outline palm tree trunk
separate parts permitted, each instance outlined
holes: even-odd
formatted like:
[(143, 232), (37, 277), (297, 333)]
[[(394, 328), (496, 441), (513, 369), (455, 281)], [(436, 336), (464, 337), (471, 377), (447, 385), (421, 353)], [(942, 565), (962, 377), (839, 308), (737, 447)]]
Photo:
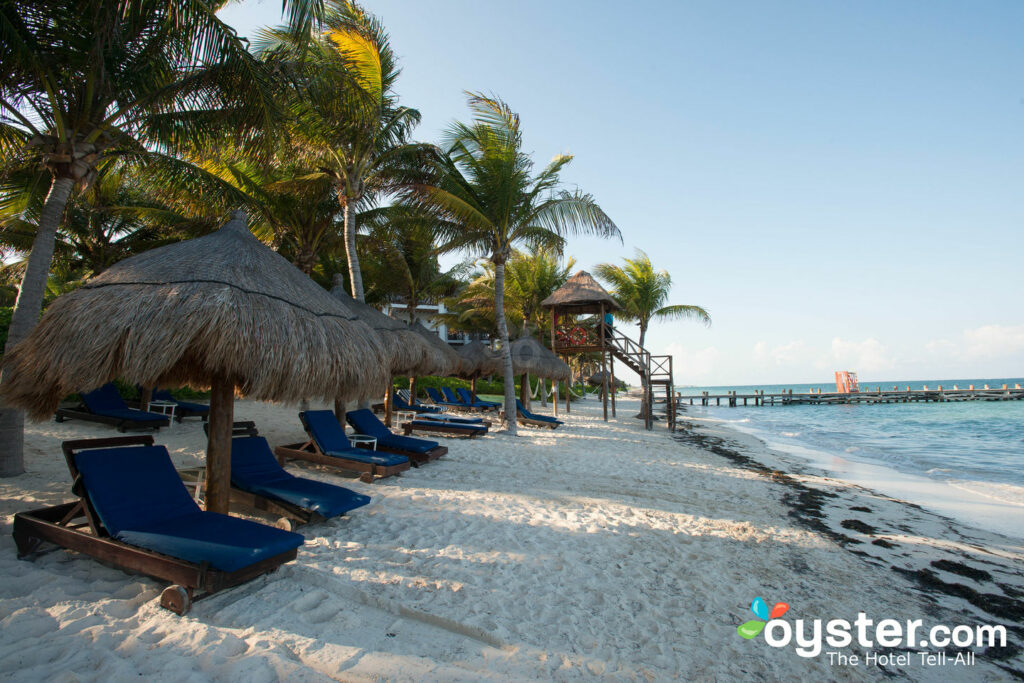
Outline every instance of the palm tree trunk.
[(514, 378), (508, 329), (505, 317), (503, 296), (505, 275), (505, 262), (495, 262), (495, 308), (498, 333), (502, 345), (501, 349), (504, 368), (504, 397), (505, 403), (504, 407), (507, 424), (507, 432), (513, 436), (517, 435), (517, 412), (515, 398)]
[(351, 201), (345, 200), (343, 205), (344, 227), (347, 261), (350, 276), (351, 292), (352, 296), (359, 301), (365, 301), (364, 291), (359, 260), (356, 250), (356, 220), (351, 209)]
[[(642, 391), (642, 401), (640, 416), (646, 421), (650, 407), (649, 402), (650, 392), (650, 388), (646, 374), (641, 375)], [(647, 325), (644, 321), (640, 321), (639, 339), (638, 342), (640, 347), (645, 350), (644, 343), (647, 329)]]
[[(74, 179), (67, 177), (54, 177), (51, 187), (41, 212), (36, 233), (10, 323), (5, 353), (27, 337), (38, 321), (40, 315), (55, 244), (56, 231), (61, 222), (66, 205), (74, 185)], [(0, 404), (0, 477), (15, 476), (24, 472), (24, 412)], [(0, 374), (0, 384), (4, 380)]]

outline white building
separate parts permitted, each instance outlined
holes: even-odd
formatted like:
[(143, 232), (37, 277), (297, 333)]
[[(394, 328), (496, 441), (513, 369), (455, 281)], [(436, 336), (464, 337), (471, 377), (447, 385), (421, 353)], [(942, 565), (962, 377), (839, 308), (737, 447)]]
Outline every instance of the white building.
[[(436, 316), (447, 311), (443, 302), (435, 303), (420, 303), (416, 308), (414, 314), (415, 319), (428, 329), (436, 331), (443, 340), (452, 345), (457, 346), (467, 343), (473, 339), (468, 333), (452, 329), (443, 323), (436, 320)], [(383, 313), (401, 321), (408, 322), (409, 318), (406, 304), (400, 298), (383, 306)], [(484, 342), (488, 342), (488, 337), (484, 335), (479, 338)]]

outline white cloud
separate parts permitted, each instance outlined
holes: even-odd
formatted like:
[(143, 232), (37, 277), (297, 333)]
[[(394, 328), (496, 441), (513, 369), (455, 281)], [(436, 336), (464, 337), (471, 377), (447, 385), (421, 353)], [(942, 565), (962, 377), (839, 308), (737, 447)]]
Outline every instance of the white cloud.
[(673, 374), (677, 382), (684, 382), (688, 384), (694, 384), (706, 380), (714, 379), (717, 364), (722, 355), (716, 347), (706, 347), (697, 349), (685, 347), (677, 342), (669, 344), (663, 352), (673, 356)]
[(837, 337), (832, 340), (831, 348), (833, 361), (842, 369), (854, 370), (860, 373), (872, 373), (889, 370), (895, 367), (895, 362), (885, 345), (873, 338), (869, 338), (862, 341), (848, 341)]
[(970, 358), (998, 358), (1024, 352), (1024, 325), (1013, 326), (993, 325), (986, 325), (970, 330), (964, 330), (964, 354)]

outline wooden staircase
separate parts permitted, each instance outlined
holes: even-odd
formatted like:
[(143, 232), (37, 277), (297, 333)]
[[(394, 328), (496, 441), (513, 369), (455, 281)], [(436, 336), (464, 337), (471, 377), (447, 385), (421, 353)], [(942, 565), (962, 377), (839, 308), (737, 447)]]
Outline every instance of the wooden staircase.
[(663, 387), (665, 392), (667, 425), (673, 432), (676, 426), (675, 403), (673, 399), (673, 357), (669, 355), (653, 355), (635, 341), (616, 330), (613, 326), (601, 322), (603, 329), (603, 336), (598, 329), (598, 339), (603, 337), (605, 349), (621, 362), (640, 376), (644, 384), (645, 391), (643, 399), (647, 405), (645, 425), (648, 430), (652, 428), (654, 394)]

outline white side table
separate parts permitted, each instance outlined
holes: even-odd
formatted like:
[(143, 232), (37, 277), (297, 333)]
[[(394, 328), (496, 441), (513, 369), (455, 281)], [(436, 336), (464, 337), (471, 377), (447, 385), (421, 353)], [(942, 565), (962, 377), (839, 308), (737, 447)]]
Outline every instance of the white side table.
[(170, 417), (170, 423), (169, 427), (173, 424), (175, 417), (175, 412), (177, 407), (176, 403), (168, 401), (150, 401), (147, 409), (151, 412), (157, 412)]
[(366, 444), (370, 450), (376, 451), (377, 438), (372, 436), (360, 434), (351, 434), (347, 437), (353, 445), (358, 446), (361, 444)]
[(413, 422), (416, 418), (418, 414), (414, 411), (394, 411), (392, 415), (394, 424), (400, 425), (406, 422)]

